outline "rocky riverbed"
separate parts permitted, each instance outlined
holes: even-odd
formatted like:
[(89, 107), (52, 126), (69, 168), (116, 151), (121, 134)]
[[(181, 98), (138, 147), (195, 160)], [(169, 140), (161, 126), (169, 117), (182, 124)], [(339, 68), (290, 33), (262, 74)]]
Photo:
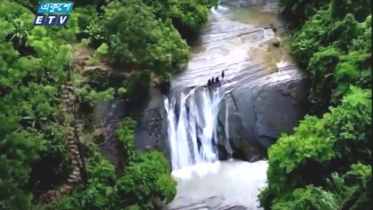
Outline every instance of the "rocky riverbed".
[[(171, 83), (171, 91), (182, 91), (189, 88), (206, 85), (208, 78), (221, 76), (221, 71), (225, 71), (226, 98), (223, 102), (219, 114), (219, 126), (221, 131), (228, 129), (229, 137), (233, 150), (233, 157), (244, 160), (253, 161), (263, 158), (268, 147), (275, 142), (281, 133), (291, 133), (293, 129), (303, 117), (307, 111), (306, 90), (306, 82), (305, 77), (295, 64), (290, 55), (286, 37), (284, 22), (277, 14), (278, 6), (274, 1), (264, 0), (235, 0), (231, 1), (221, 1), (221, 6), (212, 10), (210, 21), (202, 31), (199, 39), (191, 46), (191, 59), (185, 72), (174, 77)], [(158, 90), (154, 90), (153, 95), (140, 121), (137, 132), (136, 147), (140, 149), (162, 147), (169, 158), (169, 150), (167, 141), (162, 141), (167, 138), (162, 95)], [(223, 147), (219, 147), (221, 151), (221, 158), (226, 159), (229, 154)], [(220, 132), (220, 139), (228, 138), (224, 133)], [(228, 110), (228, 115), (224, 114)]]
[[(186, 70), (172, 79), (170, 86), (171, 93), (168, 98), (179, 97), (180, 93), (189, 94), (198, 87), (206, 86), (208, 79), (215, 77), (220, 77), (222, 71), (226, 72), (222, 88), (225, 92), (225, 96), (219, 107), (217, 129), (217, 147), (219, 159), (228, 161), (209, 163), (201, 163), (173, 171), (172, 175), (178, 182), (177, 197), (167, 208), (174, 210), (197, 210), (201, 209), (212, 210), (244, 209), (253, 210), (259, 209), (257, 198), (260, 189), (265, 185), (267, 164), (265, 160), (268, 147), (276, 141), (281, 133), (292, 133), (294, 128), (304, 116), (307, 110), (306, 92), (307, 88), (306, 79), (304, 75), (291, 58), (286, 38), (285, 24), (277, 14), (278, 6), (273, 0), (222, 0), (219, 7), (211, 11), (211, 18), (209, 22), (201, 33), (200, 37), (191, 47), (191, 58)], [(151, 149), (157, 147), (161, 147), (170, 160), (173, 160), (170, 143), (167, 139), (167, 116), (160, 91), (154, 90), (153, 95), (137, 128), (136, 149)], [(193, 112), (193, 108), (184, 103), (175, 106), (184, 106), (188, 113)], [(189, 141), (187, 137), (179, 138), (173, 141), (173, 145), (181, 140)], [(196, 159), (192, 154), (187, 158)], [(185, 133), (195, 133), (181, 129)], [(231, 158), (242, 161), (231, 161)], [(183, 121), (190, 118), (184, 116)], [(178, 115), (178, 111), (172, 113)]]

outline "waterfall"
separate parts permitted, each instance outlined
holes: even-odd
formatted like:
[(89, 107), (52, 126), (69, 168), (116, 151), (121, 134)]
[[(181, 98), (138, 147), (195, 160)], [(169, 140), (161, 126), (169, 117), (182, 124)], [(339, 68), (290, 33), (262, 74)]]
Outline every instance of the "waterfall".
[(218, 143), (217, 127), (218, 123), (218, 116), (221, 103), (224, 99), (224, 86), (214, 88), (200, 87), (172, 93), (169, 98), (165, 97), (164, 101), (165, 109), (167, 113), (168, 129), (168, 137), (171, 153), (172, 170), (175, 170), (200, 163), (207, 162), (213, 162), (219, 159), (218, 152), (216, 147)]
[[(269, 145), (267, 136), (262, 134), (268, 132), (272, 138), (272, 133), (276, 133), (278, 127), (282, 130), (281, 119), (288, 119), (288, 116), (279, 115), (276, 110), (273, 122), (272, 117), (264, 118), (267, 106), (271, 108), (270, 113), (275, 109), (279, 100), (279, 106), (278, 113), (284, 110), (292, 116), (291, 110), (297, 111), (293, 103), (287, 103), (284, 94), (292, 94), (293, 88), (289, 82), (303, 79), (302, 75), (283, 46), (276, 48), (270, 45), (272, 39), (277, 39), (284, 26), (276, 14), (278, 4), (273, 1), (220, 0), (221, 5), (211, 11), (209, 22), (202, 30), (195, 46), (192, 46), (191, 57), (185, 70), (172, 78), (170, 85), (170, 94), (164, 98), (164, 104), (167, 115), (168, 140), (172, 170), (171, 176), (177, 181), (177, 195), (168, 206), (170, 210), (200, 210), (204, 209), (215, 210), (241, 209), (260, 210), (258, 196), (260, 189), (266, 186), (268, 164), (266, 160), (257, 161), (253, 157), (260, 152), (255, 143)], [(222, 86), (211, 90), (205, 87), (206, 81), (212, 77), (220, 75), (224, 70), (226, 80)], [(231, 157), (240, 158), (256, 161), (249, 162), (238, 160), (225, 160)], [(276, 25), (277, 32), (269, 28), (268, 25)]]

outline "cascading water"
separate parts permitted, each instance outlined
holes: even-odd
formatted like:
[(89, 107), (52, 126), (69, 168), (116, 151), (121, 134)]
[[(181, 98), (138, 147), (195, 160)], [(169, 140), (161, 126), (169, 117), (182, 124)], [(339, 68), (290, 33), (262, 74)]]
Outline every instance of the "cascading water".
[[(216, 146), (219, 142), (217, 133), (219, 112), (225, 112), (226, 120), (226, 124), (228, 124), (229, 111), (227, 106), (226, 110), (222, 110), (221, 106), (225, 99), (225, 85), (216, 88), (198, 87), (178, 92), (176, 91), (169, 96), (164, 98), (165, 109), (167, 113), (168, 127), (168, 137), (170, 146), (173, 175), (178, 183), (178, 197), (169, 205), (169, 209), (174, 210), (208, 209), (215, 210), (235, 209), (240, 210), (250, 206), (252, 210), (257, 209), (258, 203), (256, 197), (259, 189), (265, 185), (265, 176), (267, 165), (266, 161), (260, 161), (254, 164), (240, 161), (234, 161), (222, 162), (218, 161), (219, 157), (218, 151)], [(228, 140), (221, 143), (231, 152), (231, 146)], [(229, 129), (225, 127), (225, 137), (229, 140)]]
[(218, 154), (216, 146), (218, 142), (217, 130), (218, 118), (221, 103), (224, 99), (224, 86), (210, 88), (204, 87), (189, 89), (186, 92), (174, 93), (170, 96), (171, 100), (169, 102), (169, 98), (165, 98), (164, 103), (168, 118), (168, 135), (171, 151), (171, 155), (172, 169), (175, 170), (200, 163), (205, 162), (213, 162), (218, 160)]
[[(257, 117), (257, 113), (242, 115), (240, 113), (250, 113), (243, 110), (257, 108), (251, 101), (253, 95), (257, 95), (267, 88), (301, 78), (299, 71), (292, 64), (286, 53), (279, 51), (269, 51), (269, 45), (270, 41), (277, 38), (274, 32), (267, 27), (275, 20), (275, 13), (267, 13), (277, 7), (276, 1), (222, 0), (220, 2), (231, 6), (221, 6), (212, 10), (209, 24), (202, 30), (199, 45), (192, 49), (192, 55), (186, 70), (172, 79), (170, 94), (164, 98), (164, 105), (167, 113), (168, 135), (168, 141), (170, 148), (172, 168), (172, 175), (177, 182), (177, 194), (175, 198), (167, 207), (171, 210), (225, 210), (242, 209), (259, 210), (259, 203), (257, 197), (259, 192), (266, 184), (267, 161), (262, 160), (251, 163), (237, 160), (219, 161), (220, 151), (225, 151), (228, 155), (236, 157), (238, 149), (253, 149), (248, 146), (240, 148), (240, 137), (252, 131), (249, 127), (245, 127), (241, 117), (254, 118), (254, 126), (262, 126), (263, 119)], [(220, 75), (223, 70), (225, 74), (225, 80), (221, 86), (210, 90), (205, 86), (208, 79)], [(246, 98), (240, 102), (241, 110), (236, 102), (237, 96)], [(249, 5), (258, 4), (251, 8), (239, 8), (240, 5)]]

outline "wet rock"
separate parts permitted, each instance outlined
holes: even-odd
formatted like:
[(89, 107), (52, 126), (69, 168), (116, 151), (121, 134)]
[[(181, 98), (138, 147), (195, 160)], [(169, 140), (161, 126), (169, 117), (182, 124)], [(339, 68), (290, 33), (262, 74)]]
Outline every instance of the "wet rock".
[(210, 210), (219, 210), (225, 199), (225, 198), (221, 196), (210, 196), (212, 197), (205, 198), (197, 201), (187, 198), (183, 197), (177, 198), (169, 205), (169, 210), (201, 210), (205, 209)]
[(234, 7), (246, 7), (251, 6), (264, 4), (265, 2), (265, 0), (221, 0), (220, 3), (222, 5), (226, 5)]
[(216, 209), (217, 210), (248, 210), (248, 208), (244, 206), (237, 205), (235, 206), (226, 206)]
[[(228, 11), (233, 6), (247, 6), (256, 5), (267, 11), (277, 9), (276, 0), (222, 0), (220, 10), (212, 13), (210, 25), (201, 32), (201, 46), (205, 50), (195, 54), (189, 62), (187, 70), (173, 78), (171, 84), (164, 84), (160, 87), (163, 93), (172, 92), (176, 90), (188, 92), (188, 88), (199, 87), (206, 85), (207, 80), (220, 75), (222, 70), (225, 70), (225, 80), (232, 84), (227, 92), (225, 100), (222, 104), (219, 114), (218, 142), (216, 148), (221, 159), (232, 157), (249, 161), (255, 161), (266, 156), (266, 149), (279, 138), (280, 133), (291, 133), (306, 111), (306, 102), (304, 80), (298, 78), (300, 70), (296, 69), (283, 69), (292, 73), (282, 74), (272, 70), (278, 65), (269, 66), (265, 58), (252, 56), (249, 60), (247, 54), (266, 49), (286, 44), (274, 39), (275, 35), (273, 28), (278, 29), (277, 35), (283, 32), (282, 21), (276, 21), (265, 30), (254, 25), (231, 20)], [(162, 147), (170, 160), (169, 146), (167, 140), (167, 125), (163, 103), (162, 94), (158, 91), (153, 91), (152, 97), (142, 116), (138, 119), (139, 124), (136, 133), (135, 147), (139, 149)], [(179, 101), (175, 107), (175, 115), (178, 119), (180, 112)], [(278, 61), (281, 66), (287, 65), (287, 59), (282, 60), (280, 55)], [(203, 121), (197, 129), (198, 133), (203, 126)], [(187, 106), (188, 113), (193, 111)], [(277, 61), (275, 54), (272, 60)], [(270, 40), (275, 41), (271, 46)], [(225, 115), (228, 109), (229, 116)], [(196, 103), (200, 104), (198, 97)]]
[(281, 133), (287, 133), (289, 134), (293, 132), (293, 128), (297, 126), (299, 121), (303, 118), (307, 111), (307, 98), (305, 94), (307, 89), (305, 81), (305, 78), (285, 81), (276, 84), (264, 85), (254, 89), (243, 86), (231, 92), (236, 102), (237, 108), (242, 117), (243, 123), (249, 139), (259, 143), (267, 148), (279, 137)]
[(272, 39), (270, 42), (270, 43), (272, 46), (277, 48), (280, 47), (280, 40), (276, 39)]
[(218, 144), (217, 147), (218, 152), (219, 156), (219, 160), (229, 160), (227, 159), (231, 158), (231, 154), (229, 154), (226, 147), (224, 146), (226, 145), (222, 145)]
[(143, 150), (147, 151), (156, 149), (158, 148), (162, 150), (167, 154), (169, 154), (168, 149), (167, 143), (164, 141), (167, 134), (166, 132), (167, 128), (166, 123), (164, 119), (164, 114), (163, 97), (161, 91), (156, 89), (151, 90), (151, 97), (148, 102), (141, 116), (137, 120), (137, 124), (135, 134), (135, 149), (139, 150)]
[[(237, 108), (237, 106), (232, 94), (226, 94), (225, 103), (220, 107), (219, 116), (219, 120), (221, 123), (222, 128), (221, 129), (225, 130), (225, 135), (218, 138), (223, 138), (225, 142), (220, 144), (225, 147), (229, 154), (230, 158), (248, 161), (251, 162), (264, 158), (266, 154), (266, 148), (257, 142), (250, 138), (246, 129), (244, 118), (245, 116), (241, 114)], [(225, 154), (223, 149), (218, 150), (223, 154), (221, 156), (219, 152), (219, 157), (223, 158)]]
[(275, 32), (277, 32), (277, 28), (273, 25), (275, 24), (270, 24), (270, 28)]
[(105, 102), (101, 102), (96, 105), (94, 109), (94, 115), (97, 126), (102, 132), (102, 136), (103, 142), (100, 144), (101, 150), (105, 157), (114, 165), (115, 165), (117, 170), (121, 170), (122, 157), (119, 150), (115, 133), (115, 131), (119, 124), (121, 119), (128, 110), (126, 110), (126, 105), (125, 101), (119, 98), (113, 99), (115, 100)]

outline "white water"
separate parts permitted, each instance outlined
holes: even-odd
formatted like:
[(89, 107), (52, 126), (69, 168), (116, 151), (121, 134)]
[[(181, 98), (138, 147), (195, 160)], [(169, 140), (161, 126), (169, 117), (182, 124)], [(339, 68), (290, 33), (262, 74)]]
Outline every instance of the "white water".
[[(241, 209), (260, 210), (259, 205), (258, 196), (260, 189), (266, 185), (267, 161), (261, 161), (253, 163), (241, 161), (218, 161), (218, 154), (215, 147), (218, 137), (216, 132), (220, 105), (224, 98), (224, 86), (211, 90), (203, 87), (192, 89), (187, 92), (175, 93), (171, 96), (171, 103), (166, 97), (164, 102), (168, 118), (168, 136), (171, 150), (172, 176), (177, 182), (177, 194), (173, 202), (168, 205), (169, 210), (196, 210), (200, 209), (221, 210), (233, 208)], [(226, 149), (231, 152), (231, 147), (229, 142), (225, 142)], [(229, 129), (225, 128), (226, 136), (229, 136)], [(222, 110), (226, 116), (229, 110)], [(177, 114), (177, 106), (179, 106), (179, 114)], [(197, 137), (200, 139), (200, 147), (198, 142)]]
[[(265, 186), (267, 165), (267, 161), (259, 161), (254, 163), (250, 163), (242, 161), (218, 161), (218, 154), (214, 146), (217, 142), (217, 120), (219, 112), (220, 104), (224, 99), (224, 86), (211, 90), (204, 88), (191, 89), (188, 93), (175, 94), (170, 102), (166, 97), (164, 102), (168, 118), (168, 136), (171, 149), (172, 175), (177, 182), (177, 195), (172, 203), (168, 207), (172, 210), (212, 209), (221, 210), (228, 209), (235, 206), (239, 206), (253, 210), (259, 210), (258, 196), (259, 190)], [(176, 107), (178, 101), (180, 109), (179, 114), (177, 119)], [(231, 152), (231, 147), (228, 141), (225, 144), (226, 149)], [(225, 128), (226, 136), (229, 136), (229, 129)], [(198, 146), (197, 137), (201, 140), (200, 146)], [(228, 115), (229, 110), (225, 110), (225, 115)], [(197, 127), (201, 127), (201, 131), (198, 131)]]
[[(213, 162), (219, 159), (215, 146), (218, 138), (216, 130), (218, 121), (218, 116), (220, 104), (224, 98), (224, 86), (212, 89), (204, 88), (192, 89), (187, 93), (175, 93), (172, 97), (171, 103), (167, 97), (164, 102), (168, 120), (168, 136), (171, 152), (172, 169), (175, 170), (179, 169), (200, 163), (207, 162)], [(179, 114), (177, 115), (176, 105), (179, 105)]]
[[(177, 182), (177, 194), (173, 202), (167, 206), (172, 210), (213, 210), (238, 209), (259, 210), (258, 193), (266, 184), (266, 173), (268, 165), (266, 161), (259, 161), (252, 163), (241, 161), (219, 161), (216, 146), (218, 140), (220, 145), (224, 145), (228, 153), (232, 155), (232, 148), (228, 141), (222, 142), (218, 139), (217, 126), (220, 105), (225, 102), (225, 93), (243, 87), (250, 92), (256, 92), (260, 86), (270, 86), (302, 78), (301, 74), (289, 60), (286, 52), (270, 49), (268, 43), (277, 36), (272, 30), (263, 28), (274, 21), (275, 15), (251, 9), (242, 9), (220, 6), (216, 9), (212, 9), (210, 21), (202, 32), (200, 45), (194, 49), (193, 54), (186, 71), (174, 77), (171, 83), (172, 94), (164, 100), (165, 107), (168, 119), (168, 137), (171, 153), (172, 175)], [(204, 86), (209, 78), (219, 76), (222, 70), (225, 70), (225, 78), (229, 82), (211, 93)], [(220, 114), (225, 115), (225, 140), (234, 134), (229, 132), (229, 105), (225, 110), (220, 110)], [(276, 7), (268, 1), (262, 1), (270, 3), (257, 7), (262, 9)], [(274, 63), (276, 71), (271, 68)]]
[[(267, 161), (259, 161), (252, 163), (241, 161), (218, 161), (218, 154), (215, 147), (218, 137), (216, 132), (220, 105), (224, 98), (224, 85), (213, 90), (203, 87), (191, 89), (186, 92), (171, 94), (171, 103), (167, 97), (164, 102), (168, 118), (168, 136), (171, 150), (172, 176), (177, 182), (177, 194), (173, 202), (168, 205), (169, 210), (196, 210), (200, 209), (221, 210), (237, 207), (241, 209), (260, 210), (259, 206), (258, 195), (260, 191), (266, 184)], [(232, 151), (229, 142), (225, 142), (226, 149), (230, 152)], [(226, 136), (229, 136), (229, 129), (225, 128)], [(229, 110), (222, 110), (227, 117)], [(177, 113), (177, 105), (179, 108), (179, 113)], [(197, 138), (201, 140), (199, 144)]]
[[(227, 106), (226, 110), (220, 110), (221, 103), (224, 102), (225, 91), (223, 86), (211, 90), (205, 87), (190, 89), (180, 93), (174, 93), (170, 95), (171, 101), (166, 97), (164, 101), (168, 119), (168, 136), (171, 153), (172, 171), (172, 176), (177, 182), (177, 194), (173, 202), (168, 205), (169, 210), (208, 210), (221, 210), (234, 208), (241, 209), (257, 210), (261, 209), (259, 206), (258, 195), (260, 191), (266, 184), (267, 161), (259, 161), (252, 163), (241, 161), (218, 161), (219, 157), (215, 146), (218, 140), (217, 129), (219, 110), (225, 114), (226, 123), (225, 132), (226, 139), (229, 139), (229, 130), (228, 123), (229, 111)], [(230, 143), (227, 140), (224, 144), (227, 151), (231, 154), (232, 150)]]
[(177, 189), (178, 193), (176, 198), (169, 206), (170, 209), (178, 209), (182, 210), (197, 209), (216, 209), (223, 210), (237, 205), (245, 207), (249, 210), (258, 210), (259, 208), (258, 194), (261, 188), (265, 187), (266, 181), (267, 161), (259, 161), (252, 163), (241, 161), (226, 161), (222, 162), (218, 161), (214, 163), (203, 163), (172, 172), (172, 176), (176, 179), (178, 184)]

